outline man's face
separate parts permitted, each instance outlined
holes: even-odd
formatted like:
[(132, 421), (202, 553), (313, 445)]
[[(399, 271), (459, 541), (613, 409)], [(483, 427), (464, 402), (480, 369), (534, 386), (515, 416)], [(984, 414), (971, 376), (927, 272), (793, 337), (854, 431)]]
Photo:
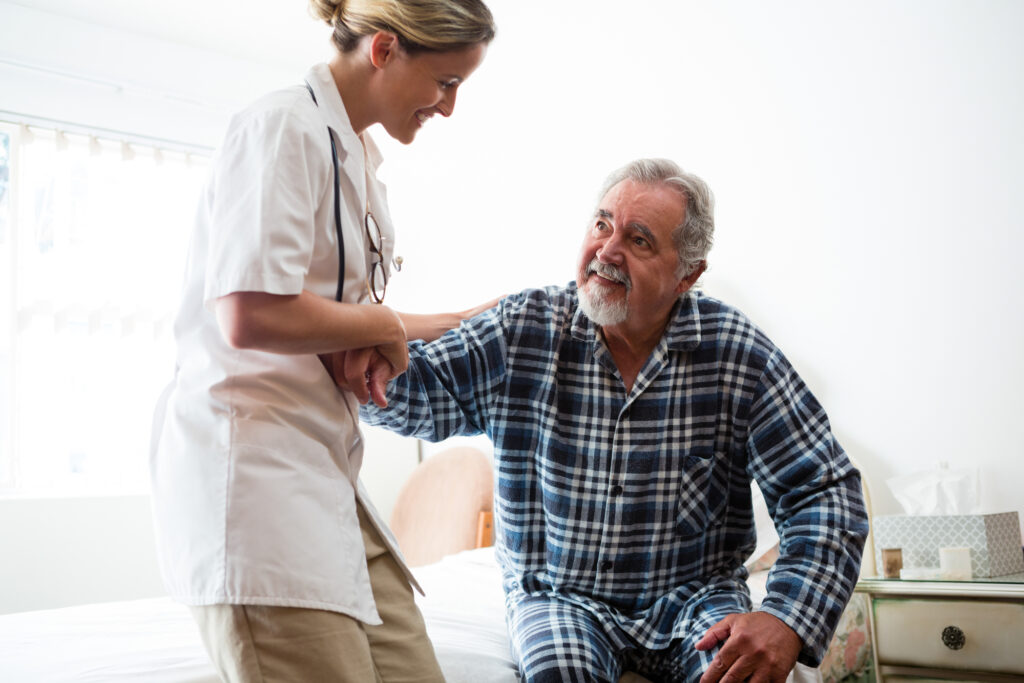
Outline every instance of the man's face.
[(595, 322), (605, 328), (620, 326), (633, 333), (648, 334), (663, 326), (678, 296), (692, 285), (703, 270), (699, 269), (683, 280), (676, 275), (680, 260), (671, 233), (684, 219), (684, 199), (678, 192), (662, 184), (647, 185), (625, 180), (611, 188), (599, 203), (583, 241), (578, 266), (577, 282), (582, 310)]

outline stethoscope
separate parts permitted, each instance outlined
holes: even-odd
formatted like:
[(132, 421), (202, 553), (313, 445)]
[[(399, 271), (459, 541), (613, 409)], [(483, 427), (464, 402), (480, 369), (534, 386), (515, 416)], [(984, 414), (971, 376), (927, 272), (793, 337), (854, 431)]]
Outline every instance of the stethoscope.
[[(345, 267), (344, 244), (342, 229), (340, 199), (338, 185), (340, 181), (338, 157), (334, 138), (331, 129), (327, 126), (328, 136), (330, 141), (334, 174), (333, 179), (334, 201), (334, 213), (338, 247), (339, 269), (338, 283), (335, 300), (341, 303), (343, 291)], [(318, 103), (310, 84), (306, 81), (305, 86), (317, 108)]]

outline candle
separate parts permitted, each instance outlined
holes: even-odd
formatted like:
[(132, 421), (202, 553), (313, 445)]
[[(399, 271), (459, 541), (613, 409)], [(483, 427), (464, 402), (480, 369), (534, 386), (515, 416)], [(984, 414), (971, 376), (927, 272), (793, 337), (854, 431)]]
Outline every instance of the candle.
[(902, 552), (900, 548), (887, 548), (882, 550), (883, 566), (883, 574), (885, 578), (899, 578), (902, 567)]
[(939, 549), (940, 569), (942, 578), (952, 580), (972, 580), (972, 570), (970, 548), (966, 547), (944, 547)]

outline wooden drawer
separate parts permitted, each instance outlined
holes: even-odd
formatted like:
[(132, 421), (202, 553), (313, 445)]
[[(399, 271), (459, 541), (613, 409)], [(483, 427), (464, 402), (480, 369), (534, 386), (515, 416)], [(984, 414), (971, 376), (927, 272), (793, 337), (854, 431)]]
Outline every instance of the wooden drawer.
[[(876, 598), (873, 602), (879, 663), (1011, 674), (1024, 674), (1024, 604), (986, 601)], [(952, 649), (943, 642), (943, 631), (948, 627), (957, 627), (963, 634), (962, 649)]]

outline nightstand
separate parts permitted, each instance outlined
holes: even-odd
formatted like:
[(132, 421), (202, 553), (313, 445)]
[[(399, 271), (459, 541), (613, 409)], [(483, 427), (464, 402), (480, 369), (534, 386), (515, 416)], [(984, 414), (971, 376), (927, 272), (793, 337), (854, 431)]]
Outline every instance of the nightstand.
[(878, 683), (921, 682), (922, 678), (943, 681), (1024, 681), (1024, 573), (1007, 576), (967, 581), (913, 580), (862, 578), (854, 590), (868, 595), (871, 603), (870, 616), (875, 668)]

